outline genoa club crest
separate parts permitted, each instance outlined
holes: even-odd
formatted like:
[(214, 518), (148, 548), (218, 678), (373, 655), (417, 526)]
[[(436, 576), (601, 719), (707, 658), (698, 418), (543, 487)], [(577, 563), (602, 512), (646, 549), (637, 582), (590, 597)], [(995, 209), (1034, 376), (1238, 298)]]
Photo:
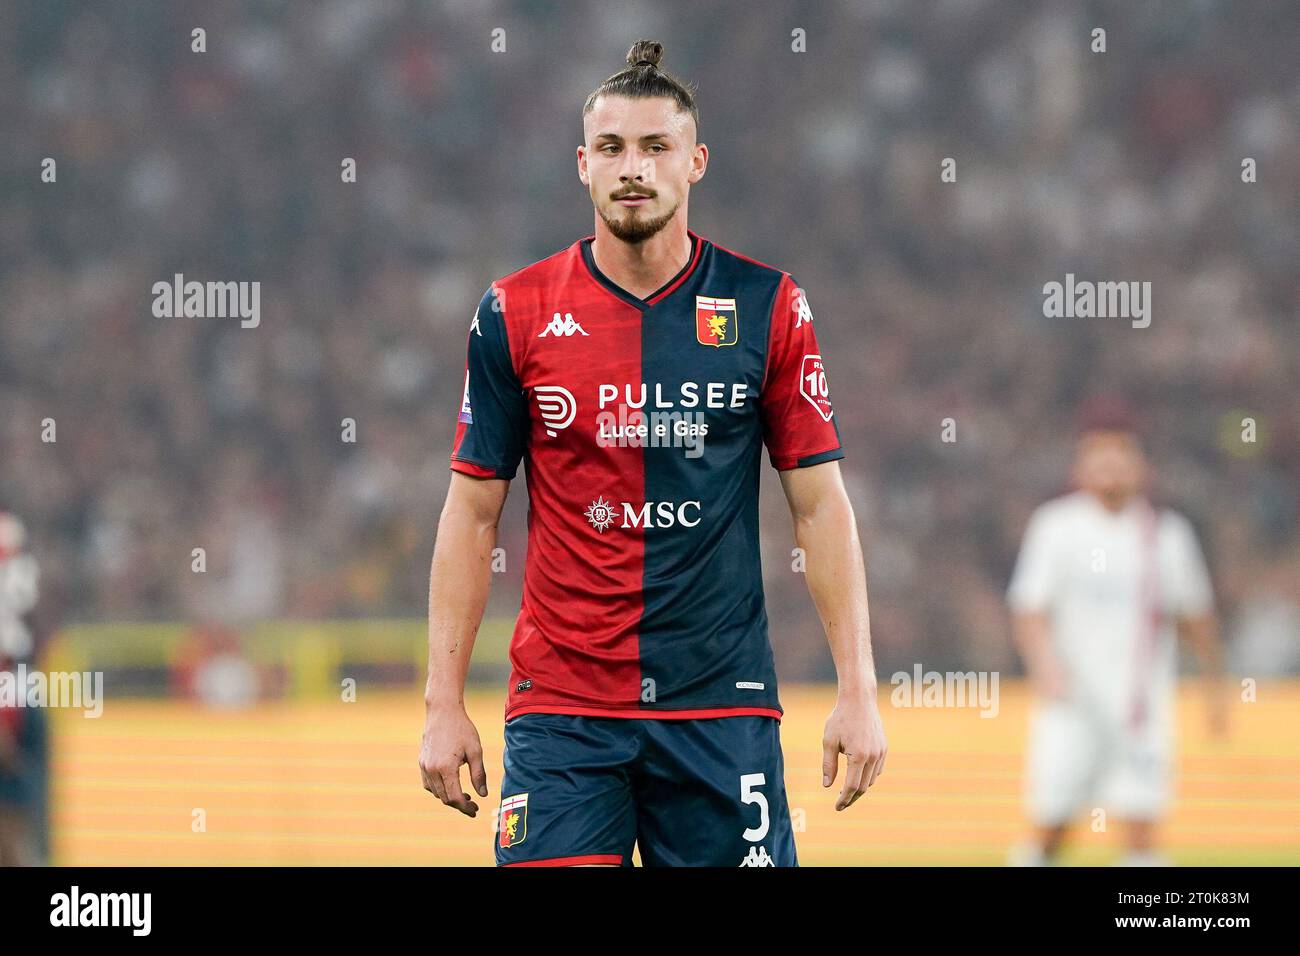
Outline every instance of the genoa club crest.
[(696, 316), (697, 340), (701, 344), (717, 347), (736, 344), (738, 340), (738, 318), (736, 310), (736, 300), (732, 298), (721, 298), (696, 295)]
[(511, 847), (523, 842), (526, 836), (526, 826), (528, 794), (524, 793), (504, 798), (500, 806), (499, 817), (499, 846), (503, 848)]

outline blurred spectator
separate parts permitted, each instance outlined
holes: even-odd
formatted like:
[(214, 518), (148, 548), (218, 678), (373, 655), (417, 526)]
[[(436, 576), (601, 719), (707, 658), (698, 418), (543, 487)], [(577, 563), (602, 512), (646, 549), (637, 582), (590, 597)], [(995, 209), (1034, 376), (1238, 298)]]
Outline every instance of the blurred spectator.
[(245, 655), (237, 632), (219, 623), (194, 629), (180, 649), (172, 669), (172, 690), (175, 695), (196, 700), (209, 707), (220, 709), (240, 709), (256, 703), (270, 682), (265, 680), (256, 664)]

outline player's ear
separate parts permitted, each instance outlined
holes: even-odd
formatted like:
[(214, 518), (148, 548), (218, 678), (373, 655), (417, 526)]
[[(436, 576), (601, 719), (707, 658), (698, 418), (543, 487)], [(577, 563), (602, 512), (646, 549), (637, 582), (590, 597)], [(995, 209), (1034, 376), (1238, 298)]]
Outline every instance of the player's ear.
[(579, 145), (576, 150), (579, 179), (585, 185), (589, 185), (585, 148), (585, 145)]
[(688, 174), (688, 183), (694, 184), (700, 181), (704, 176), (708, 162), (708, 147), (702, 143), (696, 143), (692, 156), (691, 168)]

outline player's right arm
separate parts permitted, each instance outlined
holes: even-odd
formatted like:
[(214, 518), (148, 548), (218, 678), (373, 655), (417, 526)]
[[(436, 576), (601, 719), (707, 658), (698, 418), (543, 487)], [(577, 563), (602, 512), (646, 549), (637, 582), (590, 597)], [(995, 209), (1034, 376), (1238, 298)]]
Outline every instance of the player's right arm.
[(1064, 672), (1052, 646), (1050, 634), (1050, 614), (1056, 591), (1057, 576), (1054, 541), (1049, 512), (1040, 507), (1033, 515), (1026, 530), (1006, 597), (1011, 609), (1013, 638), (1025, 665), (1032, 687), (1036, 693), (1046, 698), (1063, 698), (1067, 692)]
[(492, 553), (496, 543), (497, 526), (509, 486), (508, 480), (476, 478), (454, 472), (440, 519), (430, 574), (429, 599), (429, 658), (425, 700), (426, 716), (420, 755), (420, 767), (425, 789), (435, 794), (443, 803), (473, 817), (479, 807), (461, 787), (460, 766), (468, 763), (471, 781), (478, 795), (487, 797), (487, 781), (479, 735), (465, 709), (464, 688), (472, 651), (490, 590)]
[(524, 453), (529, 427), (528, 402), (511, 358), (505, 318), (505, 296), (493, 287), (482, 298), (469, 331), (465, 384), (451, 458), (452, 477), (438, 529), (430, 575), (429, 608), (429, 670), (425, 696), (426, 716), (419, 763), (425, 788), (466, 815), (475, 816), (479, 807), (460, 785), (460, 766), (467, 763), (474, 788), (481, 797), (488, 794), (480, 740), (464, 706), (464, 687), (475, 637), (486, 606), (491, 580), (491, 556), (496, 543), (497, 527), (508, 489)]

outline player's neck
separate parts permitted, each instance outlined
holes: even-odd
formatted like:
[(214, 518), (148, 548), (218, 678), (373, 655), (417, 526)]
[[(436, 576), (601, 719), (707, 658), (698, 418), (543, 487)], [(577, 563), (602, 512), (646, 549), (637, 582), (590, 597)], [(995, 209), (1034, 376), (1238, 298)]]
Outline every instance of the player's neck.
[(1116, 515), (1122, 514), (1132, 505), (1141, 499), (1141, 493), (1136, 492), (1120, 498), (1107, 497), (1089, 489), (1088, 494), (1109, 513)]
[(592, 255), (597, 267), (604, 276), (634, 297), (645, 298), (660, 289), (687, 265), (691, 251), (691, 242), (685, 217), (677, 214), (662, 230), (639, 244), (630, 244), (614, 236), (600, 217), (596, 217), (595, 236), (592, 246)]

